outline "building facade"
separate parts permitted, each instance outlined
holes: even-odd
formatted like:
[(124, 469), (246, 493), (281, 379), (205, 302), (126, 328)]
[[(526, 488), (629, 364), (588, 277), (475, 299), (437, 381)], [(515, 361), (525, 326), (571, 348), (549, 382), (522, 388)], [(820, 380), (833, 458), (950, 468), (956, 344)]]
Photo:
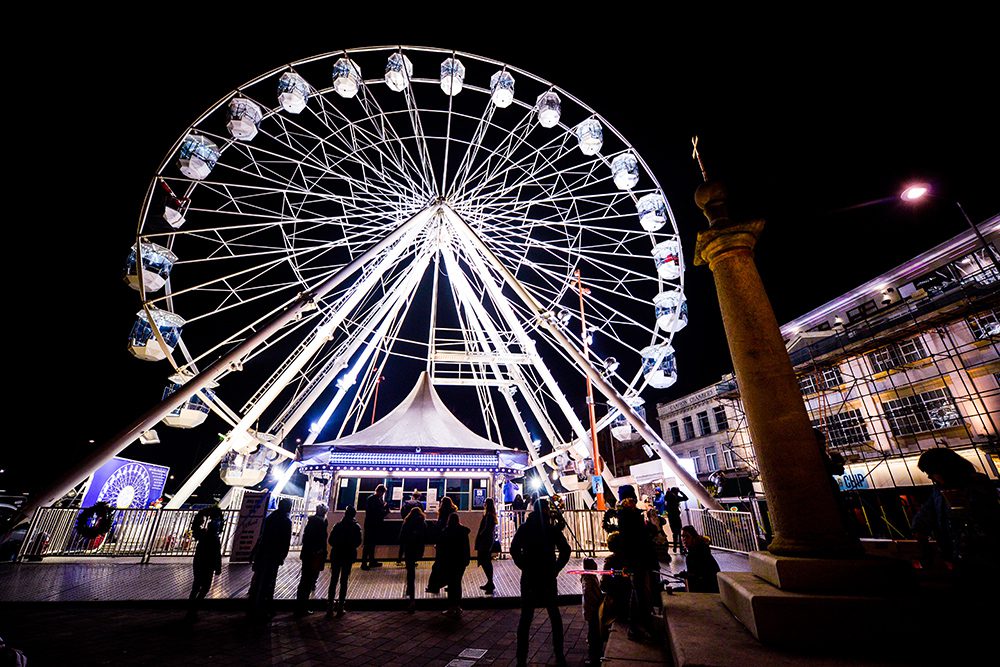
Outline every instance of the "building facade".
[[(921, 452), (940, 445), (954, 449), (995, 480), (999, 476), (998, 429), (1000, 422), (1000, 271), (996, 244), (1000, 233), (1000, 215), (979, 225), (979, 237), (970, 230), (781, 327), (811, 421), (823, 435), (827, 449), (843, 456), (846, 470), (837, 479), (862, 537), (908, 537), (909, 520), (929, 491), (930, 480), (915, 467)], [(733, 381), (728, 380), (657, 408), (662, 432), (676, 455), (693, 459), (702, 480), (715, 483), (727, 476), (756, 475), (752, 443)]]

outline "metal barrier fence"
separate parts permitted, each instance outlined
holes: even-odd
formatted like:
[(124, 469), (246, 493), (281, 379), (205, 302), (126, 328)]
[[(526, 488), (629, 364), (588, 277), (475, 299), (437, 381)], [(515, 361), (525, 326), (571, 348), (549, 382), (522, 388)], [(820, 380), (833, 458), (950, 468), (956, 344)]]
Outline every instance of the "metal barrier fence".
[[(607, 535), (602, 526), (603, 511), (582, 509), (584, 510), (563, 510), (562, 515), (566, 523), (564, 532), (574, 556), (591, 555), (607, 551)], [(502, 510), (498, 512), (501, 553), (506, 555), (510, 550), (510, 543), (517, 528), (529, 515), (528, 511)]]
[[(75, 528), (81, 508), (42, 508), (36, 512), (19, 553), (19, 559), (33, 559), (49, 556), (139, 557), (146, 561), (155, 556), (193, 556), (196, 547), (191, 528), (197, 510), (139, 509), (114, 510), (111, 530), (103, 537), (89, 538), (80, 535)], [(713, 548), (745, 553), (758, 549), (758, 531), (752, 514), (744, 512), (705, 510), (687, 510), (687, 521), (702, 534), (709, 537)], [(604, 512), (596, 510), (562, 510), (566, 525), (564, 532), (575, 557), (607, 553), (607, 534), (603, 527)], [(514, 533), (527, 516), (527, 511), (500, 510), (498, 514), (501, 554), (508, 554)], [(230, 555), (239, 510), (223, 510), (224, 522), (222, 537), (223, 555)], [(299, 549), (307, 516), (303, 511), (291, 512), (292, 528), (291, 550)]]
[[(47, 556), (102, 557), (141, 557), (144, 561), (154, 556), (193, 556), (196, 546), (191, 527), (198, 510), (179, 509), (122, 509), (114, 511), (111, 529), (105, 535), (95, 538), (84, 537), (76, 531), (76, 522), (82, 510), (78, 508), (43, 508), (36, 511), (19, 553), (19, 559), (35, 559)], [(223, 555), (230, 555), (239, 510), (223, 510), (224, 523), (221, 537)], [(303, 527), (307, 517), (301, 512), (293, 512), (290, 516), (292, 523), (292, 550), (300, 548)]]
[(709, 510), (686, 510), (688, 523), (696, 528), (700, 534), (709, 537), (711, 547), (724, 550), (743, 553), (759, 550), (759, 542), (757, 526), (752, 514), (748, 512)]

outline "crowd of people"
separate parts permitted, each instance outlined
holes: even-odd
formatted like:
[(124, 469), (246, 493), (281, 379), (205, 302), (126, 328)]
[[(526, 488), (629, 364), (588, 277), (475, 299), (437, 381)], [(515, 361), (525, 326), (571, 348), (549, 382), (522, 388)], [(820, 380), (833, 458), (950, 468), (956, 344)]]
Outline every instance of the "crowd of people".
[[(660, 565), (671, 560), (663, 516), (671, 527), (675, 550), (688, 554), (687, 571), (681, 574), (692, 591), (712, 590), (717, 567), (706, 542), (691, 526), (680, 527), (680, 505), (687, 497), (677, 489), (657, 490), (640, 504), (633, 486), (619, 488), (619, 499), (604, 516), (609, 554), (599, 575), (595, 559), (585, 559), (582, 577), (583, 613), (588, 626), (588, 663), (598, 665), (610, 625), (617, 621), (627, 627), (629, 637), (643, 642), (655, 636), (654, 608), (659, 605)], [(495, 593), (493, 560), (500, 551), (500, 520), (494, 499), (486, 498), (474, 538), (452, 499), (441, 497), (433, 520), (426, 513), (423, 494), (416, 489), (400, 506), (397, 563), (406, 567), (404, 594), (410, 614), (416, 610), (416, 568), (433, 548), (433, 557), (426, 592), (435, 595), (447, 591), (447, 609), (442, 613), (456, 619), (462, 615), (463, 579), (473, 557), (487, 579), (480, 588), (486, 596)], [(338, 522), (328, 525), (326, 505), (317, 505), (303, 528), (300, 553), (301, 573), (296, 593), (295, 616), (312, 614), (308, 604), (327, 561), (331, 567), (325, 614), (329, 618), (344, 615), (350, 577), (360, 553), (360, 570), (383, 567), (376, 554), (391, 510), (385, 500), (386, 487), (379, 484), (364, 504), (364, 526), (358, 523), (356, 507), (346, 506)], [(519, 568), (521, 610), (517, 633), (517, 654), (519, 665), (526, 661), (531, 622), (536, 608), (545, 608), (551, 624), (553, 648), (558, 661), (564, 655), (562, 622), (558, 605), (557, 577), (571, 557), (560, 507), (534, 495), (525, 500), (519, 494), (509, 506), (514, 533), (508, 550), (515, 566)], [(266, 519), (251, 556), (253, 575), (249, 591), (249, 615), (264, 621), (274, 615), (273, 599), (278, 573), (288, 554), (292, 535), (291, 501), (284, 497)], [(197, 542), (189, 618), (195, 618), (197, 607), (211, 586), (213, 576), (221, 571), (222, 512), (216, 507), (198, 513), (192, 529)]]

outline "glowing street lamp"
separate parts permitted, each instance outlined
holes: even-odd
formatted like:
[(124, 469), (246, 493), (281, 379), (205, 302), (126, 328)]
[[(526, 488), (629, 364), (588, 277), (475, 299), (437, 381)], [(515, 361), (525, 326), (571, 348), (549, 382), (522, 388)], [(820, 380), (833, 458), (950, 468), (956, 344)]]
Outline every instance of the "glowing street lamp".
[[(921, 201), (929, 197), (940, 198), (933, 193), (929, 185), (924, 183), (914, 183), (906, 187), (900, 194), (900, 199), (909, 204), (913, 204)], [(978, 239), (985, 254), (990, 257), (994, 265), (994, 268), (1000, 271), (1000, 264), (997, 259), (996, 254), (992, 252), (986, 240), (982, 235), (978, 228), (965, 211), (960, 202), (956, 200), (952, 202), (958, 209), (966, 222)], [(984, 268), (980, 266), (981, 271)]]

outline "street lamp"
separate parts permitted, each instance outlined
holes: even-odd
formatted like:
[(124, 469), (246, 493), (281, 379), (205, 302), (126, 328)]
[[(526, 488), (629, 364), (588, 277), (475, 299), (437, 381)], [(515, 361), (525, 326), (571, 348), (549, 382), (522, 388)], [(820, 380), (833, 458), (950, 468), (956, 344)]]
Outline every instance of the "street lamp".
[[(925, 183), (913, 183), (904, 188), (900, 194), (900, 199), (904, 202), (910, 204), (915, 204), (929, 197), (934, 197), (938, 198), (932, 191), (930, 186)], [(990, 251), (989, 246), (986, 240), (982, 235), (977, 226), (970, 218), (958, 200), (952, 202), (959, 210), (963, 218), (971, 229), (979, 241), (984, 251), (992, 261), (996, 270), (1000, 271), (1000, 266), (995, 253)], [(980, 270), (986, 270), (981, 265)]]

